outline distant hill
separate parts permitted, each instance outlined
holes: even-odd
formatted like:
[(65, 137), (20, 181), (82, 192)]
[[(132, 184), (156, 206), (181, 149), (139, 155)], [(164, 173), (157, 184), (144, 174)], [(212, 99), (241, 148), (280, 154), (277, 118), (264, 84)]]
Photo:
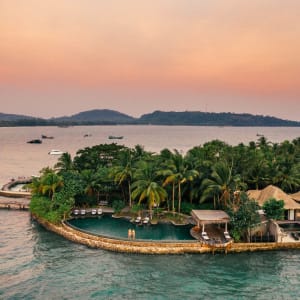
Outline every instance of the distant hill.
[(1, 127), (20, 126), (38, 126), (49, 125), (47, 120), (30, 116), (14, 114), (10, 114), (0, 113), (0, 125)]
[(94, 109), (96, 110), (85, 111), (74, 115), (48, 119), (35, 118), (30, 116), (11, 114), (6, 114), (0, 113), (0, 126), (48, 126), (71, 125), (105, 125), (128, 124), (178, 125), (209, 126), (279, 126), (293, 126), (297, 127), (300, 126), (300, 122), (280, 119), (275, 117), (258, 115), (229, 113), (210, 113), (195, 111), (176, 112), (172, 111), (167, 112), (161, 111), (155, 111), (152, 113), (142, 115), (140, 118), (135, 118), (117, 111), (105, 109)]
[(36, 119), (33, 117), (24, 115), (10, 114), (0, 113), (0, 121), (12, 121), (28, 119)]
[(102, 109), (96, 109), (94, 110), (86, 111), (73, 115), (69, 117), (63, 117), (50, 119), (55, 122), (64, 122), (75, 123), (88, 124), (86, 123), (95, 124), (102, 124), (106, 123), (119, 124), (125, 124), (132, 123), (136, 121), (136, 119), (132, 117), (114, 110)]
[(187, 125), (210, 126), (300, 126), (300, 122), (285, 120), (269, 116), (254, 115), (248, 114), (224, 113), (210, 113), (195, 111), (175, 112), (171, 111), (171, 112), (156, 111), (149, 114), (145, 114), (140, 117), (139, 122), (144, 124), (165, 125)]

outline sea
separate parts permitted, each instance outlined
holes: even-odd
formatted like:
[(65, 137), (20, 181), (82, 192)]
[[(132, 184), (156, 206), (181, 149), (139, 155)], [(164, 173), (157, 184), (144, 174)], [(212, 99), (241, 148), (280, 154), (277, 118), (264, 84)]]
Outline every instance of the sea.
[[(85, 246), (73, 243), (43, 228), (31, 219), (28, 211), (0, 210), (0, 299), (300, 299), (300, 250), (292, 250), (228, 254), (174, 255), (149, 255), (116, 253), (98, 249), (92, 249)], [(194, 146), (198, 146), (214, 139), (218, 139), (233, 145), (257, 140), (263, 134), (269, 141), (278, 143), (300, 137), (300, 127), (223, 127), (159, 126), (147, 125), (143, 126), (80, 126), (63, 128), (55, 127), (0, 127), (0, 185), (4, 184), (13, 178), (37, 175), (42, 168), (47, 166), (53, 167), (59, 157), (47, 154), (54, 149), (69, 152), (73, 157), (79, 149), (105, 143), (114, 142), (131, 147), (140, 144), (148, 151), (157, 152), (165, 148), (178, 150), (183, 154)], [(43, 144), (28, 144), (27, 141), (41, 137), (41, 135), (53, 136), (53, 139), (43, 139)], [(109, 135), (123, 136), (122, 140), (108, 140)]]

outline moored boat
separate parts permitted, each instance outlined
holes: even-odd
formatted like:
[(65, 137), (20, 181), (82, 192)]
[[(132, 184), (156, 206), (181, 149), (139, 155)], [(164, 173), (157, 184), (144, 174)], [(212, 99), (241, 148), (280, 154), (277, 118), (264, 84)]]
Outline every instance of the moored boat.
[(54, 149), (49, 152), (48, 153), (48, 154), (53, 155), (63, 155), (61, 154), (66, 153), (60, 150), (56, 150)]
[(107, 138), (110, 139), (123, 139), (123, 136), (115, 136), (111, 135)]

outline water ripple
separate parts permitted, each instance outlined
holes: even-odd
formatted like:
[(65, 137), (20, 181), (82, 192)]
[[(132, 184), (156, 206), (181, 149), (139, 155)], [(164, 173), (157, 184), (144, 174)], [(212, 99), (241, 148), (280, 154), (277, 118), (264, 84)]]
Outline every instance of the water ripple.
[(1, 236), (0, 245), (0, 298), (7, 299), (149, 299), (270, 299), (297, 299), (300, 293), (300, 251), (289, 251), (246, 253), (235, 254), (171, 255), (158, 256), (115, 253), (98, 249), (92, 249), (68, 241), (57, 235), (47, 231), (37, 224), (31, 221), (28, 212), (0, 211), (0, 232)]

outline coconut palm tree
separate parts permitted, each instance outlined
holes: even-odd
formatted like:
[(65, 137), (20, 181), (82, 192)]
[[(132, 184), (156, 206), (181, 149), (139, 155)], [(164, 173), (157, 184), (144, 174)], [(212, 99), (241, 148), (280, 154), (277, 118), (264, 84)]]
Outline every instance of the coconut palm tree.
[(195, 170), (189, 168), (189, 166), (184, 158), (182, 154), (180, 154), (177, 150), (173, 150), (176, 151), (169, 162), (169, 169), (165, 170), (166, 171), (161, 173), (166, 176), (164, 181), (163, 186), (165, 186), (171, 183), (172, 185), (172, 208), (174, 212), (174, 204), (175, 200), (174, 191), (176, 185), (178, 189), (177, 196), (178, 194), (178, 212), (180, 213), (181, 209), (182, 193), (181, 189), (181, 185), (189, 181), (193, 181), (197, 177), (199, 176), (199, 172)]
[(167, 192), (165, 190), (157, 181), (158, 176), (156, 167), (153, 162), (147, 163), (142, 161), (138, 164), (138, 168), (134, 174), (134, 180), (135, 180), (132, 184), (132, 199), (138, 199), (139, 204), (147, 198), (150, 215), (152, 217), (152, 210), (153, 206), (159, 206), (161, 202), (165, 200), (167, 196)]
[(60, 173), (73, 170), (74, 168), (74, 167), (71, 155), (67, 152), (65, 152), (58, 158), (58, 162), (55, 164), (54, 168)]
[[(129, 205), (131, 208), (132, 204), (131, 191), (131, 182), (133, 177), (133, 173), (135, 169), (133, 164), (134, 162), (132, 153), (130, 149), (126, 149), (128, 150), (121, 151), (119, 155), (119, 158), (116, 163), (116, 166), (112, 168), (111, 173), (112, 177), (113, 176), (114, 180), (118, 185), (122, 186), (123, 183), (126, 183), (128, 188)], [(124, 199), (125, 197), (125, 193), (123, 193), (124, 195)]]
[(42, 189), (42, 193), (43, 195), (48, 194), (52, 201), (54, 196), (54, 195), (57, 190), (63, 186), (63, 177), (57, 174), (53, 171), (49, 173), (46, 173), (41, 179)]
[(232, 175), (232, 168), (225, 162), (222, 161), (217, 163), (212, 167), (212, 171), (211, 178), (204, 179), (202, 183), (202, 188), (204, 191), (202, 196), (199, 202), (204, 202), (206, 199), (217, 196), (219, 206), (221, 203), (226, 207), (230, 201), (231, 197), (231, 194), (235, 188), (234, 183), (234, 179)]

